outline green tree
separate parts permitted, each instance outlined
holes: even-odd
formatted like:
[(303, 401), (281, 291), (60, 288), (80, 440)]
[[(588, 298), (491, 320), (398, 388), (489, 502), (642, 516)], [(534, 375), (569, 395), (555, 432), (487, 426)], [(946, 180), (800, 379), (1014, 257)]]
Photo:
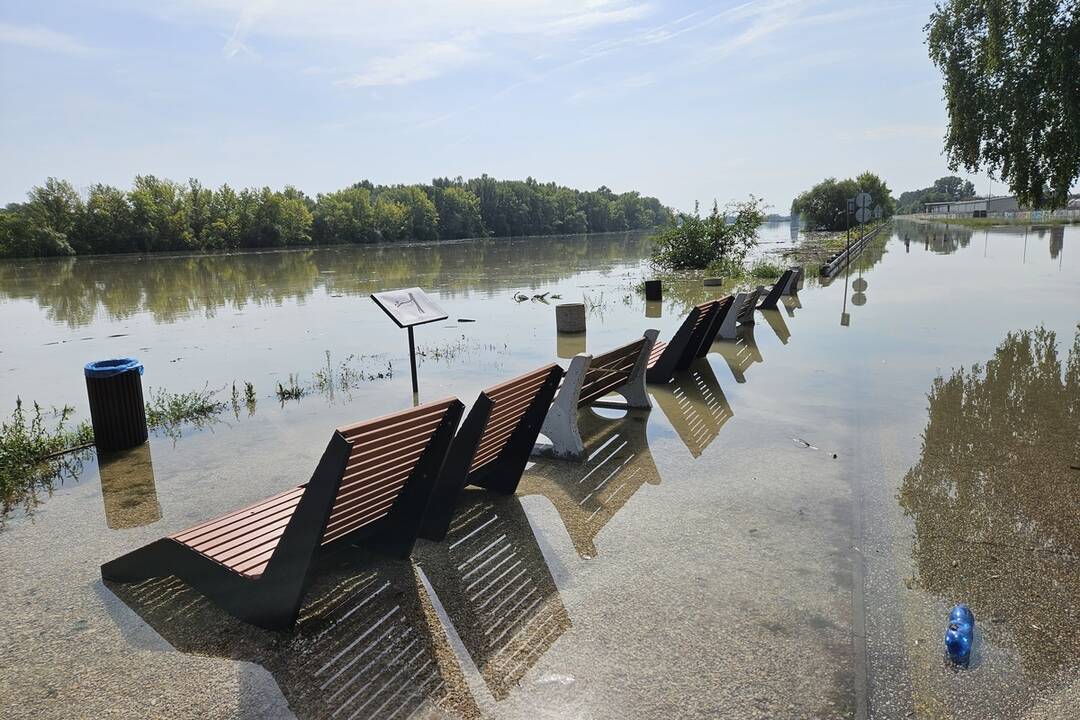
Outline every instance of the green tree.
[(379, 195), (379, 199), (385, 198), (406, 208), (409, 216), (404, 239), (411, 239), (423, 241), (433, 241), (438, 239), (438, 213), (435, 205), (427, 194), (418, 186), (401, 185), (384, 190)]
[(134, 230), (132, 208), (126, 193), (121, 189), (102, 184), (96, 184), (90, 187), (87, 199), (70, 235), (71, 245), (76, 253), (94, 253), (125, 252), (135, 249), (130, 246)]
[(37, 257), (72, 255), (76, 253), (68, 242), (65, 235), (50, 228), (36, 223), (27, 213), (9, 208), (0, 212), (0, 256), (17, 257)]
[(937, 5), (925, 28), (930, 58), (943, 74), (948, 117), (945, 148), (950, 168), (977, 171), (984, 168), (1006, 182), (1022, 204), (1038, 207), (1063, 207), (1067, 202), (1069, 190), (1080, 174), (1080, 3), (1075, 0), (948, 0)]
[(409, 208), (402, 203), (396, 202), (387, 197), (381, 197), (375, 202), (373, 214), (375, 230), (380, 240), (391, 242), (403, 241), (408, 239), (411, 222), (411, 216)]
[(67, 236), (73, 229), (83, 206), (80, 196), (70, 182), (49, 177), (43, 186), (35, 186), (28, 192), (28, 201), (25, 206), (25, 212), (37, 225), (46, 227), (56, 232)]
[(484, 236), (485, 231), (481, 214), (479, 198), (458, 184), (441, 187), (433, 186), (431, 196), (436, 207), (438, 218), (438, 237), (445, 239), (454, 239)]
[(360, 186), (353, 187), (325, 194), (320, 194), (317, 198), (314, 213), (313, 233), (317, 244), (358, 243), (374, 242), (377, 238), (370, 189)]
[(865, 172), (854, 179), (847, 179), (839, 181), (834, 178), (828, 178), (796, 197), (791, 206), (791, 215), (799, 215), (802, 222), (809, 228), (827, 230), (843, 230), (849, 221), (853, 226), (856, 222), (854, 217), (847, 218), (847, 201), (861, 192), (869, 193), (872, 199), (871, 208), (880, 204), (885, 218), (894, 214), (896, 204), (887, 185), (875, 173)]

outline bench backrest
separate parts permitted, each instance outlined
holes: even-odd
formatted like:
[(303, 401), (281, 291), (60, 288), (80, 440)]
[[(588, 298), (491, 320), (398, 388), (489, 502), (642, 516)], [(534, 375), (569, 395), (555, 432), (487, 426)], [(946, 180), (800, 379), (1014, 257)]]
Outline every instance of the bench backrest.
[(349, 455), (327, 522), (322, 542), (326, 545), (387, 516), (399, 498), (406, 483), (416, 470), (437, 431), (442, 428), (452, 407), (458, 408), (450, 432), (457, 427), (461, 403), (454, 398), (448, 398), (371, 420), (339, 428), (337, 432), (350, 446)]
[(551, 364), (504, 382), (485, 390), (481, 394), (491, 402), (491, 408), (486, 425), (478, 443), (470, 468), (470, 473), (478, 470), (490, 463), (496, 461), (505, 448), (515, 430), (557, 365)]
[(648, 338), (643, 337), (599, 355), (593, 357), (583, 379), (578, 402), (578, 408), (584, 407), (601, 398), (629, 381)]
[(712, 301), (713, 305), (709, 324), (701, 337), (695, 357), (701, 358), (707, 355), (727, 315), (733, 309), (734, 297), (729, 295), (722, 298)]

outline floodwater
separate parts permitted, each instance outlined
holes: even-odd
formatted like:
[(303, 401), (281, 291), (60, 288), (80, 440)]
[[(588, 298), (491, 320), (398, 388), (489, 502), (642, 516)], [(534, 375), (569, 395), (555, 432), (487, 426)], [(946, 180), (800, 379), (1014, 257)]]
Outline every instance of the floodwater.
[[(581, 427), (589, 457), (583, 464), (542, 458), (529, 467), (514, 497), (468, 492), (445, 542), (418, 542), (411, 564), (352, 549), (327, 558), (317, 572), (294, 631), (267, 633), (235, 620), (172, 577), (131, 585), (103, 585), (98, 566), (132, 549), (308, 479), (333, 427), (411, 406), (406, 337), (367, 297), (376, 290), (420, 285), (446, 310), (450, 319), (416, 328), (421, 401), (455, 394), (468, 405), (480, 389), (545, 363), (622, 344), (654, 326), (668, 339), (691, 305), (731, 291), (689, 281), (666, 286), (664, 303), (646, 303), (635, 287), (647, 271), (648, 240), (640, 234), (205, 256), (121, 257), (0, 264), (0, 397), (86, 409), (81, 367), (88, 360), (134, 354), (145, 363), (144, 387), (178, 392), (210, 388), (228, 403), (234, 382), (241, 398), (208, 427), (152, 437), (149, 445), (100, 463), (90, 456), (80, 477), (59, 484), (29, 517), (17, 511), (0, 531), (0, 716), (348, 717), (1053, 718), (1074, 716), (1080, 692), (1080, 227), (977, 230), (898, 221), (843, 274), (821, 283), (810, 272), (801, 293), (723, 343), (668, 387), (651, 387), (652, 411), (585, 411)], [(978, 622), (971, 667), (956, 671), (942, 662), (942, 637), (949, 608), (967, 602)], [(556, 336), (554, 296), (588, 305), (586, 338)], [(791, 244), (791, 231), (784, 223), (765, 229), (763, 251)], [(309, 392), (298, 400), (279, 402), (274, 389), (291, 376)], [(244, 382), (254, 385), (255, 404), (243, 401)]]

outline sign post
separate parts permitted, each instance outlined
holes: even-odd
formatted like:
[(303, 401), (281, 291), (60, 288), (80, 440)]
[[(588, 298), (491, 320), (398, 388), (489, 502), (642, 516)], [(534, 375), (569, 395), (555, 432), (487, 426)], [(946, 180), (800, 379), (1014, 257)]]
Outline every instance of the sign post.
[(447, 319), (448, 315), (419, 287), (379, 292), (371, 295), (372, 300), (401, 328), (407, 328), (408, 335), (412, 388), (414, 395), (418, 393), (418, 386), (414, 334), (414, 326)]

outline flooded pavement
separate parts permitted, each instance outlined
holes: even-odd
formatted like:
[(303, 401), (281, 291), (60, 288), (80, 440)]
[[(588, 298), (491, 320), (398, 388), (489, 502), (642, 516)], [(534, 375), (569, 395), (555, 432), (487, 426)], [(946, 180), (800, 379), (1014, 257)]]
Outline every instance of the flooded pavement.
[[(666, 288), (663, 304), (646, 303), (635, 287), (646, 272), (647, 240), (639, 235), (163, 258), (116, 258), (0, 265), (0, 319), (18, 341), (0, 347), (3, 397), (86, 407), (80, 365), (106, 355), (135, 354), (147, 365), (144, 385), (178, 391), (254, 383), (257, 403), (228, 409), (220, 422), (103, 461), (89, 460), (81, 477), (58, 486), (30, 518), (16, 513), (0, 532), (0, 713), (5, 717), (401, 717), (1060, 718), (1080, 703), (1080, 413), (1080, 227), (982, 230), (898, 222), (846, 272), (822, 284), (810, 272), (803, 290), (712, 351), (669, 386), (650, 388), (652, 411), (583, 411), (580, 428), (588, 456), (582, 463), (542, 459), (529, 467), (514, 497), (467, 491), (446, 542), (418, 542), (411, 564), (353, 549), (324, 558), (292, 632), (264, 632), (234, 619), (172, 577), (132, 585), (102, 584), (99, 565), (134, 548), (307, 479), (334, 427), (412, 405), (404, 335), (366, 298), (374, 290), (420, 284), (448, 311), (451, 320), (419, 328), (421, 400), (455, 394), (468, 404), (487, 385), (579, 351), (604, 351), (655, 327), (669, 339), (690, 305), (731, 291), (688, 282)], [(973, 666), (956, 672), (941, 661), (948, 608), (961, 600), (974, 609), (977, 631)], [(556, 336), (551, 305), (512, 299), (517, 292), (588, 302), (585, 339)], [(311, 392), (281, 404), (272, 389), (292, 372)], [(786, 226), (770, 231), (778, 243), (790, 237)]]

